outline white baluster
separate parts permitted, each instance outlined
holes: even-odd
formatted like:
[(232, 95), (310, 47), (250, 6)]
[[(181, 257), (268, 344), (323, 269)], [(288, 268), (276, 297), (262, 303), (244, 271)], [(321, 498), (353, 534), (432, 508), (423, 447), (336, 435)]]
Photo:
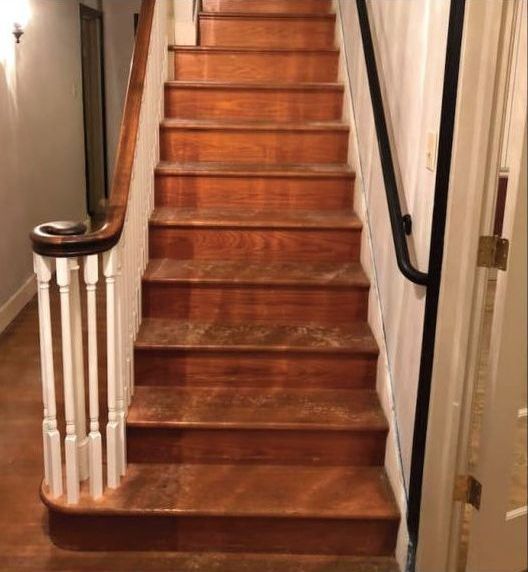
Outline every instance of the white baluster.
[(49, 488), (51, 496), (55, 498), (61, 496), (63, 491), (60, 434), (57, 427), (55, 386), (52, 334), (50, 302), (50, 282), (52, 275), (52, 261), (39, 255), (34, 254), (34, 269), (37, 276), (38, 286), (38, 298), (41, 374), (43, 390), (44, 413), (43, 428), (43, 441), (45, 481)]
[(90, 493), (95, 500), (103, 495), (102, 457), (102, 440), (99, 428), (99, 402), (98, 369), (97, 322), (97, 314), (96, 291), (98, 279), (98, 255), (91, 255), (85, 258), (84, 271), (84, 276), (87, 294), (88, 356), (89, 392), (89, 406), (90, 432), (88, 437)]
[(86, 413), (83, 344), (82, 321), (79, 274), (80, 266), (77, 258), (69, 258), (70, 268), (71, 283), (70, 292), (70, 304), (72, 325), (73, 347), (73, 375), (75, 391), (76, 413), (75, 417), (78, 452), (79, 474), (80, 481), (88, 480), (89, 474), (88, 451), (88, 440), (86, 426)]
[(124, 292), (122, 270), (122, 249), (121, 244), (115, 248), (117, 256), (117, 273), (116, 277), (117, 281), (116, 296), (117, 328), (117, 354), (116, 358), (117, 370), (117, 390), (116, 401), (117, 415), (119, 426), (119, 455), (120, 473), (123, 477), (126, 473), (127, 460), (126, 459), (126, 422), (125, 403), (127, 403), (127, 393), (124, 363), (124, 341), (125, 339), (123, 331), (123, 298)]
[(116, 296), (117, 252), (115, 247), (104, 254), (103, 259), (106, 284), (107, 354), (107, 387), (108, 409), (108, 420), (106, 432), (107, 444), (107, 480), (109, 488), (115, 488), (119, 486), (121, 470), (120, 463), (121, 458), (119, 432), (119, 422), (117, 408), (118, 383), (117, 366), (117, 319)]
[(61, 258), (56, 260), (57, 282), (59, 286), (61, 307), (62, 351), (66, 431), (65, 444), (66, 478), (67, 501), (71, 504), (77, 503), (79, 499), (79, 490), (78, 445), (76, 431), (75, 414), (76, 410), (73, 360), (73, 350), (71, 324), (70, 297), (70, 288), (71, 280), (69, 259)]

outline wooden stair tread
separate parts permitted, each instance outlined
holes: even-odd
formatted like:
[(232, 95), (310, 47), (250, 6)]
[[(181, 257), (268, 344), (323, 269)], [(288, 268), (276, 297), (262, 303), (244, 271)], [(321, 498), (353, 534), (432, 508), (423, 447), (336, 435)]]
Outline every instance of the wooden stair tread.
[(205, 130), (242, 131), (288, 131), (301, 132), (334, 131), (349, 131), (349, 126), (341, 121), (301, 122), (276, 122), (252, 120), (243, 120), (245, 121), (227, 119), (223, 120), (166, 118), (161, 123), (161, 128), (170, 129)]
[(323, 53), (334, 54), (339, 54), (339, 49), (334, 47), (316, 48), (282, 48), (260, 47), (250, 47), (246, 46), (242, 47), (210, 46), (200, 46), (170, 45), (168, 49), (174, 52), (201, 53), (207, 52), (212, 53), (226, 53), (230, 54), (245, 53), (261, 53), (270, 55), (279, 54), (319, 54)]
[(248, 82), (210, 81), (203, 80), (199, 81), (179, 80), (170, 80), (165, 83), (166, 88), (185, 88), (208, 89), (221, 89), (230, 90), (232, 89), (254, 91), (271, 91), (275, 90), (288, 91), (336, 91), (340, 92), (344, 91), (344, 85), (338, 82), (300, 83), (282, 83), (277, 82), (255, 83)]
[(265, 164), (230, 163), (217, 163), (211, 162), (203, 163), (181, 163), (162, 161), (157, 165), (156, 174), (167, 175), (195, 174), (202, 175), (247, 177), (251, 176), (266, 177), (344, 177), (355, 178), (355, 173), (348, 165), (336, 164), (293, 164), (287, 165)]
[(269, 389), (241, 388), (237, 389), (213, 388), (140, 387), (136, 388), (134, 400), (127, 418), (128, 425), (138, 427), (223, 429), (253, 429), (345, 431), (387, 431), (387, 425), (375, 391), (363, 390)]
[(144, 318), (136, 342), (136, 348), (143, 349), (182, 350), (200, 350), (222, 352), (279, 352), (347, 354), (376, 356), (379, 351), (367, 322), (355, 322), (346, 327), (323, 327), (316, 325), (305, 325), (301, 326), (281, 325), (269, 326), (257, 324), (224, 325), (217, 323), (199, 323), (176, 320)]
[(369, 288), (369, 281), (362, 268), (361, 263), (321, 263), (317, 264), (286, 262), (264, 263), (258, 264), (245, 261), (221, 261), (179, 260), (166, 258), (151, 260), (144, 275), (144, 282), (174, 283), (252, 285), (260, 285), (332, 287), (351, 287), (365, 289)]
[(200, 19), (212, 19), (216, 20), (221, 19), (237, 19), (260, 20), (271, 20), (275, 19), (282, 20), (336, 20), (336, 14), (332, 12), (321, 12), (317, 13), (309, 12), (304, 13), (264, 12), (214, 12), (202, 11), (198, 14)]
[(248, 228), (303, 229), (352, 229), (359, 230), (363, 227), (357, 216), (351, 211), (314, 211), (292, 210), (275, 211), (224, 209), (197, 209), (187, 208), (157, 207), (151, 217), (151, 226), (223, 228), (227, 227)]
[(399, 520), (399, 514), (384, 469), (377, 467), (335, 467), (218, 465), (180, 464), (130, 464), (118, 490), (106, 489), (103, 499), (94, 501), (84, 486), (78, 505), (68, 505), (65, 496), (55, 499), (48, 498), (43, 488), (44, 501), (55, 510), (72, 514), (89, 513), (93, 515), (129, 515), (187, 517), (198, 516), (296, 519), (332, 519)]

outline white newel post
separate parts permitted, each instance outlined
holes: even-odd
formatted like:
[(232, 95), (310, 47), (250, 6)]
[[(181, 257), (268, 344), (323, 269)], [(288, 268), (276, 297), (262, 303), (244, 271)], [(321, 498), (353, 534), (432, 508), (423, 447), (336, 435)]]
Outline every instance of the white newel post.
[(118, 392), (117, 339), (116, 279), (117, 271), (117, 250), (115, 248), (103, 254), (104, 272), (106, 283), (107, 358), (107, 387), (108, 409), (108, 420), (106, 432), (107, 444), (107, 480), (109, 488), (118, 488), (120, 481), (121, 467), (120, 434), (119, 419), (117, 407)]
[(69, 258), (71, 282), (70, 294), (73, 346), (73, 373), (75, 392), (76, 414), (76, 430), (78, 451), (79, 473), (80, 482), (88, 479), (89, 475), (88, 456), (88, 440), (86, 428), (86, 412), (84, 374), (83, 340), (79, 274), (80, 266), (77, 258)]
[(57, 427), (55, 383), (50, 302), (50, 283), (52, 275), (52, 261), (39, 255), (34, 254), (34, 269), (37, 277), (38, 289), (39, 330), (40, 344), (41, 370), (44, 409), (43, 432), (44, 474), (45, 483), (49, 488), (51, 496), (55, 498), (61, 496), (63, 491), (60, 434)]
[(63, 374), (66, 428), (65, 447), (67, 503), (74, 504), (78, 502), (80, 489), (79, 482), (78, 447), (75, 414), (76, 410), (73, 359), (73, 349), (71, 325), (70, 292), (71, 279), (70, 270), (70, 261), (66, 258), (60, 258), (56, 260), (57, 278), (57, 283), (59, 287), (61, 312), (62, 346)]
[(87, 295), (88, 354), (89, 396), (89, 408), (90, 430), (88, 438), (89, 476), (90, 495), (95, 499), (99, 498), (103, 495), (102, 439), (99, 427), (99, 402), (98, 369), (97, 320), (97, 314), (96, 291), (98, 279), (98, 255), (91, 255), (86, 257), (84, 267), (84, 276)]

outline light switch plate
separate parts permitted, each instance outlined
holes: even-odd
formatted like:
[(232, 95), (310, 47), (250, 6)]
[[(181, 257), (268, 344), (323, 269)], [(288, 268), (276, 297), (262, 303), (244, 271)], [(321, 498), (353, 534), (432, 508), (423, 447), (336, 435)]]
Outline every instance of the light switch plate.
[(426, 168), (430, 171), (434, 172), (436, 170), (437, 158), (438, 136), (436, 132), (427, 132), (426, 151)]

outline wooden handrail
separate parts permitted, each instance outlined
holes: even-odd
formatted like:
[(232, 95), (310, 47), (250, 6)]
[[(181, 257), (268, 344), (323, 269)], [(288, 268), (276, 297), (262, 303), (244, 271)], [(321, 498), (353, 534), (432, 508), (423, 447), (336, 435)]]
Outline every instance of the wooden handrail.
[(44, 256), (55, 257), (74, 257), (100, 253), (108, 250), (118, 243), (124, 227), (139, 127), (142, 98), (144, 89), (150, 43), (156, 0), (142, 0), (140, 16), (120, 133), (116, 162), (109, 201), (100, 224), (93, 231), (87, 232), (81, 223), (53, 222), (37, 226), (30, 234), (34, 252)]

